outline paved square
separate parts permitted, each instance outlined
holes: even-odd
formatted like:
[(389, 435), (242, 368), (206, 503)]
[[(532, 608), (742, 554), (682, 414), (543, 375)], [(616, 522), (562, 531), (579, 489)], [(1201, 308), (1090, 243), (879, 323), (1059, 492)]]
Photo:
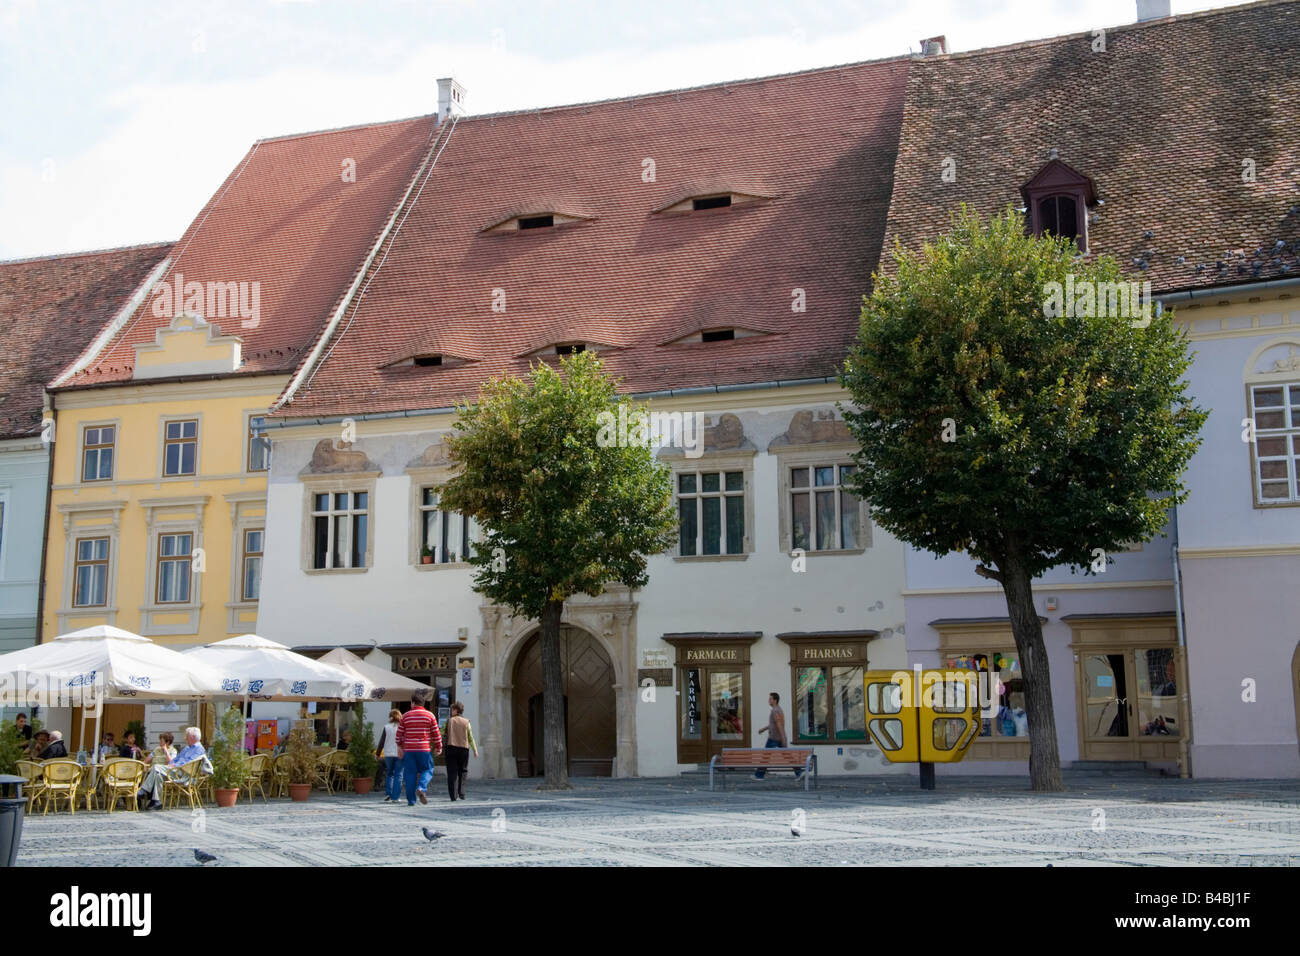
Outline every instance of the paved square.
[[(26, 818), (18, 863), (23, 866), (194, 866), (193, 847), (216, 855), (221, 866), (420, 865), (575, 866), (750, 865), (1300, 865), (1300, 783), (1293, 781), (1183, 781), (1130, 774), (1066, 774), (1067, 794), (1034, 795), (1023, 778), (940, 778), (937, 792), (921, 792), (914, 778), (822, 778), (820, 790), (806, 794), (782, 774), (761, 782), (733, 775), (725, 792), (709, 793), (707, 776), (628, 780), (584, 778), (566, 793), (537, 792), (535, 780), (471, 781), (469, 801), (449, 803), (439, 772), (426, 807), (383, 803), (383, 793), (362, 796), (313, 794), (306, 804), (274, 799), (222, 810), (54, 814)], [(424, 825), (447, 834), (430, 845), (420, 833)]]

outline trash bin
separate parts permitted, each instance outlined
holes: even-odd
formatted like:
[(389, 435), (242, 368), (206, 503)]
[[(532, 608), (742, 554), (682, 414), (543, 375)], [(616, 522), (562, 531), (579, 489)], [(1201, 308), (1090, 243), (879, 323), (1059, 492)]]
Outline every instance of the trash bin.
[[(24, 777), (16, 775), (0, 775), (0, 866), (15, 866), (20, 841), (26, 800), (21, 794), (21, 787), (27, 781)], [(5, 791), (16, 791), (16, 796), (9, 796)]]

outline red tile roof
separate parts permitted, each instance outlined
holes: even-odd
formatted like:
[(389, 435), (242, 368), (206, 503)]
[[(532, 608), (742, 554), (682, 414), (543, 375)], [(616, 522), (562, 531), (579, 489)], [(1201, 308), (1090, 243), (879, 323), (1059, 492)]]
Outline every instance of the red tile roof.
[[(427, 117), (258, 141), (175, 245), (174, 260), (161, 279), (174, 283), (178, 272), (185, 282), (259, 282), (261, 319), (256, 328), (244, 328), (238, 315), (206, 316), (226, 333), (242, 338), (243, 374), (262, 374), (293, 370), (318, 335), (330, 313), (361, 266), (428, 147), (436, 118)], [(151, 296), (87, 369), (61, 385), (77, 386), (130, 379), (135, 360), (134, 345), (154, 340), (155, 331), (168, 323), (171, 316), (155, 317)], [(355, 162), (355, 182), (343, 179), (347, 159)]]
[[(1150, 280), (1155, 292), (1300, 275), (1300, 30), (1300, 3), (1267, 2), (1179, 16), (1105, 31), (1105, 52), (1095, 52), (1093, 32), (968, 53), (916, 60), (910, 72), (883, 269), (892, 268), (894, 239), (911, 248), (949, 228), (951, 214), (963, 201), (986, 217), (1025, 203), (1020, 191), (1057, 149), (1060, 160), (1092, 180), (1103, 203), (1090, 208), (1089, 252), (1111, 254), (1136, 280)], [(943, 183), (940, 172), (946, 158), (955, 161), (956, 182)], [(1254, 160), (1255, 183), (1243, 183), (1243, 160)]]
[(44, 385), (84, 351), (171, 249), (170, 242), (0, 263), (0, 439), (39, 435)]
[[(557, 341), (608, 343), (607, 366), (632, 391), (834, 376), (857, 329), (860, 301), (880, 252), (909, 60), (897, 59), (590, 104), (460, 119), (360, 303), (349, 310), (318, 366), (281, 412), (287, 416), (441, 407), (474, 395), (487, 375), (527, 371), (526, 353)], [(590, 220), (508, 234), (482, 232), (505, 216), (553, 211), (591, 216)], [(655, 211), (682, 197), (730, 190), (762, 197), (726, 208), (681, 214)], [(662, 344), (698, 328), (715, 326), (765, 329), (769, 334), (710, 344)], [(396, 358), (434, 349), (475, 360), (451, 367), (383, 367)], [(795, 289), (805, 290), (807, 311), (792, 312)], [(643, 181), (648, 159), (654, 162), (654, 182)]]

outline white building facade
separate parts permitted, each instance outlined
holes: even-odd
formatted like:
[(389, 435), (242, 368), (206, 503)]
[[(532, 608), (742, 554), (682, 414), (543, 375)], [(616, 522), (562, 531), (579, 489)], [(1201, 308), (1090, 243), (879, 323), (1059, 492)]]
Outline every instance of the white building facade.
[[(696, 456), (665, 448), (659, 454), (671, 466), (683, 536), (672, 552), (649, 559), (649, 585), (633, 594), (616, 585), (597, 598), (579, 596), (566, 601), (563, 638), (571, 774), (664, 776), (695, 768), (725, 747), (763, 746), (769, 692), (780, 693), (792, 744), (815, 746), (821, 773), (886, 772), (886, 763), (866, 737), (862, 672), (905, 667), (902, 546), (871, 522), (868, 509), (838, 486), (854, 448), (837, 413), (838, 385), (823, 383), (654, 400), (653, 408), (703, 415), (705, 441)], [(540, 664), (537, 622), (518, 619), (472, 591), (472, 567), (460, 560), (466, 521), (437, 510), (435, 485), (452, 473), (441, 444), (453, 418), (446, 412), (355, 421), (355, 442), (340, 446), (340, 423), (298, 423), (271, 429), (274, 451), (268, 498), (267, 555), (258, 628), (263, 635), (293, 646), (371, 645), (394, 671), (431, 683), (441, 719), (454, 699), (464, 702), (482, 751), (470, 771), (499, 778), (540, 774)], [(382, 721), (383, 707), (370, 703), (367, 718)]]

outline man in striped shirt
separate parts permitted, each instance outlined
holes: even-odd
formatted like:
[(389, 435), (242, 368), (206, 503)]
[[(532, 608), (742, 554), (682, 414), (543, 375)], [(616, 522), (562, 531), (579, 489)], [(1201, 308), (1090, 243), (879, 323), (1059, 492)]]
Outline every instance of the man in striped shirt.
[(405, 790), (409, 806), (413, 806), (416, 798), (423, 804), (427, 804), (427, 786), (433, 775), (433, 755), (442, 753), (443, 747), (441, 734), (434, 715), (424, 707), (424, 694), (417, 690), (411, 697), (411, 707), (401, 718), (395, 735), (399, 756), (403, 761)]

